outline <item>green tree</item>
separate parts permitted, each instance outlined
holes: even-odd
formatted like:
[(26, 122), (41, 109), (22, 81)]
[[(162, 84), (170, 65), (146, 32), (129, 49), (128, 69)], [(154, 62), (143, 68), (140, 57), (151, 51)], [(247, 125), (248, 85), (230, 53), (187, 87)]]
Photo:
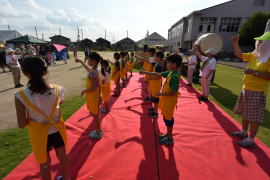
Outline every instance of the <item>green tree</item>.
[(254, 38), (260, 36), (264, 33), (265, 27), (268, 19), (270, 19), (270, 12), (256, 12), (241, 26), (240, 31), (240, 45), (247, 46), (254, 46), (255, 42)]

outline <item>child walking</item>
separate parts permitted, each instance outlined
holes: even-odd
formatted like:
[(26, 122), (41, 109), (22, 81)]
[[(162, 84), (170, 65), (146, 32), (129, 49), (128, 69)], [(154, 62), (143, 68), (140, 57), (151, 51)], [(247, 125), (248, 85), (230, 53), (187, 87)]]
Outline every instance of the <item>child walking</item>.
[(40, 173), (43, 180), (51, 180), (51, 174), (50, 165), (51, 161), (49, 152), (54, 149), (63, 170), (63, 176), (57, 178), (67, 180), (70, 178), (69, 171), (68, 160), (65, 147), (67, 139), (65, 125), (59, 107), (64, 98), (64, 92), (63, 87), (53, 84), (49, 84), (44, 78), (48, 73), (45, 61), (38, 57), (26, 57), (22, 64), (22, 70), (25, 76), (29, 79), (27, 88), (15, 94), (15, 102), (17, 115), (18, 125), (21, 128), (28, 127), (29, 136), (34, 156), (36, 160), (40, 165)]
[(96, 130), (92, 131), (89, 133), (89, 137), (95, 139), (101, 139), (103, 134), (102, 130), (101, 129), (101, 122), (99, 118), (100, 93), (101, 90), (100, 85), (100, 79), (98, 69), (97, 69), (101, 58), (99, 54), (95, 52), (93, 52), (89, 54), (88, 61), (88, 67), (82, 60), (78, 59), (74, 59), (77, 63), (81, 63), (88, 73), (86, 81), (86, 89), (81, 92), (81, 96), (86, 95), (87, 108), (92, 116), (94, 117), (95, 127), (96, 125)]
[(178, 97), (179, 93), (178, 94), (179, 86), (179, 80), (180, 76), (178, 71), (178, 67), (182, 64), (182, 57), (176, 54), (171, 54), (167, 59), (167, 69), (169, 70), (161, 73), (153, 72), (143, 72), (145, 73), (155, 77), (162, 77), (166, 78), (166, 80), (163, 86), (162, 91), (156, 94), (159, 98), (159, 102), (158, 106), (161, 111), (165, 124), (167, 127), (167, 133), (161, 136), (160, 137), (160, 143), (163, 145), (169, 145), (174, 143), (172, 135), (173, 128), (174, 122), (173, 113), (174, 115), (174, 110), (176, 107)]
[(190, 56), (188, 64), (187, 63), (188, 68), (188, 72), (187, 76), (188, 84), (186, 85), (191, 86), (192, 86), (193, 80), (193, 75), (196, 67), (197, 61), (197, 57), (194, 53), (194, 50), (190, 50), (189, 53), (190, 51), (191, 56)]
[(104, 107), (101, 110), (101, 112), (106, 114), (107, 113), (109, 112), (109, 108), (108, 105), (109, 99), (111, 92), (110, 81), (111, 69), (109, 65), (109, 62), (105, 60), (104, 59), (101, 63), (101, 90), (102, 102), (104, 103)]
[(114, 53), (115, 64), (114, 62), (113, 67), (112, 80), (113, 80), (116, 87), (115, 88), (113, 96), (117, 97), (118, 96), (120, 95), (120, 60), (119, 62), (120, 58), (120, 54), (118, 53)]
[[(158, 117), (158, 108), (159, 98), (157, 95), (157, 93), (159, 93), (162, 86), (162, 77), (158, 76), (152, 76), (150, 73), (149, 78), (149, 88), (151, 95), (151, 101), (154, 105), (155, 106), (149, 109), (149, 114), (147, 114), (151, 117)], [(164, 57), (164, 53), (162, 52), (157, 52), (155, 56), (155, 61), (153, 69), (153, 72), (158, 73), (162, 73), (162, 67), (161, 63)], [(142, 71), (141, 74), (144, 74), (145, 72), (146, 71)]]

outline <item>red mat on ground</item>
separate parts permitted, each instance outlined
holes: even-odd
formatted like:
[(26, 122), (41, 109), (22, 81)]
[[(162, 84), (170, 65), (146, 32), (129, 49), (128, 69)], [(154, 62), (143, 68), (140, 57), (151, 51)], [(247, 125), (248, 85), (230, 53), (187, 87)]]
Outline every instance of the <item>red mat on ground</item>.
[[(262, 143), (256, 139), (258, 146), (251, 150), (242, 149), (235, 144), (237, 140), (230, 137), (227, 133), (239, 129), (240, 125), (216, 105), (211, 102), (205, 103), (199, 103), (196, 97), (198, 94), (193, 88), (185, 86), (183, 80), (181, 83), (181, 95), (179, 99), (175, 116), (174, 137), (175, 145), (171, 147), (163, 147), (159, 145), (158, 138), (154, 134), (159, 134), (161, 130), (163, 133), (166, 128), (161, 117), (154, 119), (147, 117), (147, 110), (150, 104), (142, 103), (142, 96), (146, 97), (146, 85), (141, 77), (137, 74), (131, 78), (127, 88), (125, 88), (119, 98), (111, 98), (111, 111), (108, 115), (102, 116), (104, 135), (103, 139), (99, 141), (95, 141), (88, 138), (88, 132), (93, 129), (92, 117), (89, 117), (85, 105), (80, 109), (66, 122), (68, 131), (69, 149), (68, 153), (71, 166), (72, 179), (80, 179), (117, 180), (126, 179), (130, 180), (134, 179), (141, 180), (175, 180), (179, 179), (184, 180), (203, 180), (208, 179), (230, 180), (239, 179), (252, 180), (256, 179), (265, 180), (270, 178), (270, 150)], [(38, 166), (35, 162), (32, 155), (30, 155), (4, 179), (8, 180), (21, 179), (27, 180), (30, 179), (39, 179), (39, 171)], [(51, 152), (52, 160), (52, 173), (54, 177), (61, 173), (55, 154)]]

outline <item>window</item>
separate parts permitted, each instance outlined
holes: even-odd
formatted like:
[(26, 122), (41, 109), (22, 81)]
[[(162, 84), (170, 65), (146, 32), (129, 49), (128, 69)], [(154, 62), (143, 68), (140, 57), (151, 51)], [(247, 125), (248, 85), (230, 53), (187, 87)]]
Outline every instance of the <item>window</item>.
[(241, 18), (221, 18), (221, 24), (220, 22), (219, 32), (238, 32), (241, 20)]
[(215, 31), (216, 21), (217, 23), (217, 18), (213, 17), (202, 17), (201, 20), (199, 28), (199, 32), (213, 32)]
[(256, 6), (264, 6), (265, 2), (265, 0), (254, 0), (253, 5)]
[(188, 21), (188, 32), (191, 32), (192, 23), (192, 19), (190, 18)]

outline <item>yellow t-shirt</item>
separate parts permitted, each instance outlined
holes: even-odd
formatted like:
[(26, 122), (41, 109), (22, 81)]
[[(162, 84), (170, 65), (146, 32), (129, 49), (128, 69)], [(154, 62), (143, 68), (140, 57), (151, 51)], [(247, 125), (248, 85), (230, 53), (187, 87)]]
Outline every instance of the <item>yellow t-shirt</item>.
[[(262, 92), (267, 93), (267, 89), (270, 82), (269, 80), (265, 80), (249, 74), (245, 74), (243, 80), (243, 89), (248, 90)], [(264, 64), (258, 61), (256, 56), (253, 55), (253, 53), (243, 53), (242, 56), (243, 57), (243, 61), (247, 61), (249, 62), (247, 68), (250, 69), (260, 72), (269, 72), (270, 74), (270, 59), (265, 63)]]

